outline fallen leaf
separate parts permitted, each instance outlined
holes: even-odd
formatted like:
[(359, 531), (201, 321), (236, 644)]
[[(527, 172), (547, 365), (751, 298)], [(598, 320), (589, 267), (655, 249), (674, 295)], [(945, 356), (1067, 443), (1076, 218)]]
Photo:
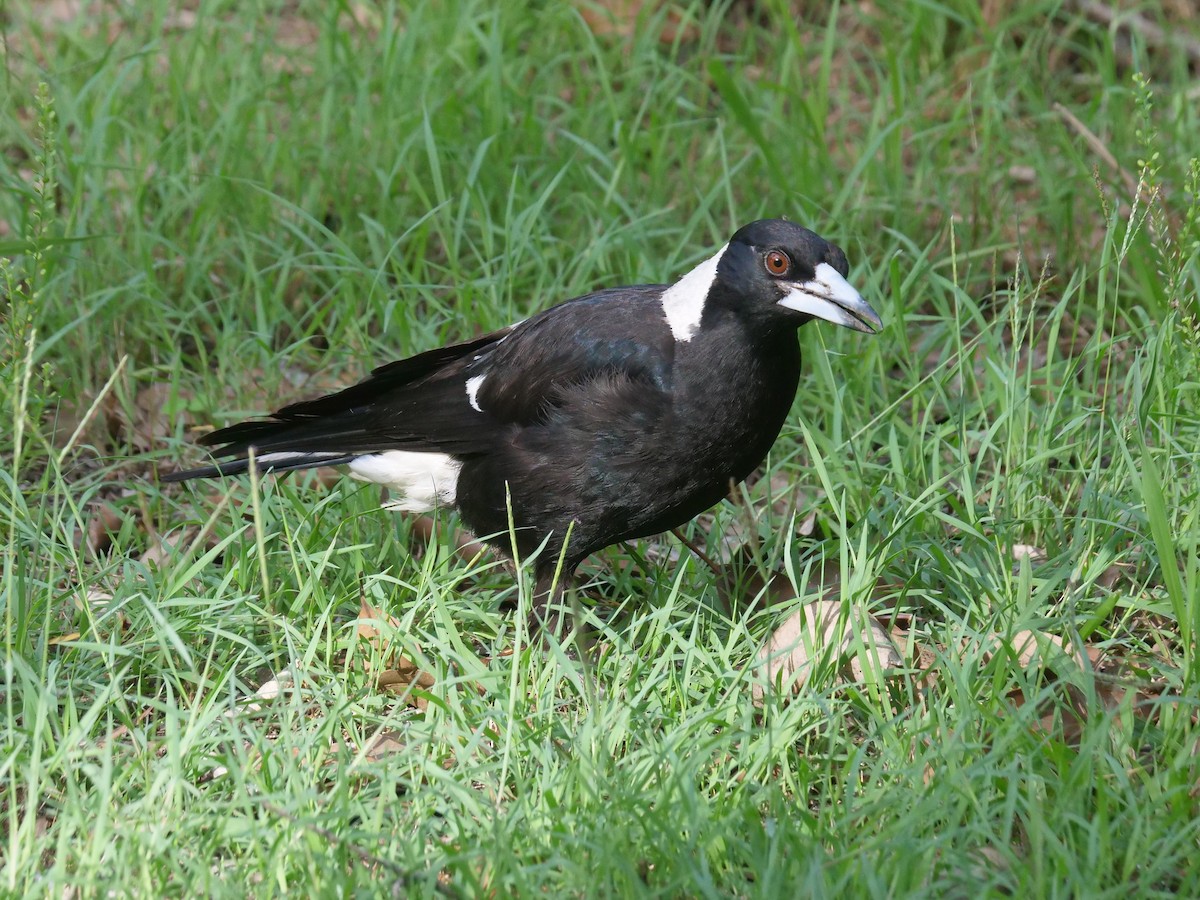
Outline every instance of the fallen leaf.
[(389, 729), (385, 729), (377, 733), (366, 748), (365, 756), (368, 760), (377, 761), (385, 757), (404, 751), (408, 747), (401, 738), (401, 732)]
[(282, 686), (291, 686), (294, 682), (294, 675), (290, 669), (284, 669), (274, 677), (266, 682), (257, 689), (255, 696), (263, 700), (272, 700), (277, 698), (282, 691)]
[[(1079, 688), (1065, 681), (1054, 682), (1052, 694), (1040, 696), (1034, 711), (1039, 716), (1029, 726), (1032, 733), (1051, 737), (1071, 746), (1078, 746), (1084, 730), (1088, 712), (1087, 699)], [(1007, 699), (1018, 709), (1024, 707), (1028, 701), (1022, 689), (1015, 688), (1007, 693)]]
[(89, 585), (81, 598), (75, 591), (73, 602), (75, 608), (87, 614), (87, 618), (95, 623), (93, 632), (101, 637), (106, 637), (114, 631), (122, 633), (129, 627), (129, 622), (122, 608), (110, 609), (114, 597), (111, 593)]
[[(594, 34), (600, 36), (611, 36), (630, 37), (654, 14), (662, 3), (651, 0), (588, 0), (577, 7), (579, 14)], [(665, 45), (674, 44), (677, 40), (692, 41), (699, 35), (699, 30), (694, 21), (688, 21), (680, 11), (673, 9), (668, 10), (665, 25), (659, 33), (659, 42)]]
[(430, 673), (424, 671), (415, 663), (405, 657), (400, 657), (395, 663), (395, 667), (384, 670), (380, 675), (378, 681), (380, 687), (394, 689), (398, 686), (406, 685), (411, 683), (423, 688), (430, 688), (437, 682)]
[(149, 567), (162, 569), (169, 558), (182, 547), (188, 547), (194, 542), (200, 533), (200, 526), (189, 526), (183, 529), (173, 532), (167, 536), (160, 536), (154, 542), (139, 558), (141, 562)]
[(170, 13), (163, 19), (162, 26), (164, 32), (181, 31), (188, 31), (194, 28), (198, 20), (197, 12), (187, 9), (177, 9)]
[(1113, 590), (1122, 579), (1127, 579), (1136, 567), (1130, 562), (1117, 562), (1109, 565), (1096, 580), (1096, 584), (1106, 590)]
[(102, 421), (104, 417), (99, 414), (104, 404), (94, 404), (92, 395), (85, 393), (73, 399), (61, 399), (55, 407), (47, 411), (46, 423), (51, 442), (56, 449), (64, 451), (75, 437), (75, 443), (94, 444), (101, 443), (104, 437)]
[(922, 685), (927, 688), (932, 687), (936, 683), (937, 673), (934, 667), (938, 657), (937, 652), (927, 645), (917, 640), (915, 633), (893, 626), (890, 635), (893, 645), (899, 648), (902, 658), (911, 661), (911, 668), (917, 672), (921, 673), (919, 680)]
[(136, 450), (148, 451), (162, 446), (164, 440), (174, 434), (176, 421), (182, 420), (187, 424), (186, 412), (191, 399), (187, 391), (175, 382), (154, 382), (139, 387), (132, 402), (121, 403), (114, 392), (107, 393), (97, 406), (103, 414), (108, 437), (117, 445), (126, 445)]
[(1044, 561), (1047, 557), (1045, 550), (1031, 545), (1023, 544), (1014, 544), (1012, 548), (1012, 555), (1014, 560), (1028, 559), (1031, 561)]
[[(423, 514), (411, 516), (411, 527), (410, 534), (417, 546), (426, 547), (432, 541), (435, 529), (448, 527), (444, 522), (437, 522), (432, 516)], [(453, 539), (456, 555), (461, 559), (468, 562), (483, 554), (489, 554), (491, 549), (461, 529), (455, 529)]]
[(173, 432), (171, 413), (172, 401), (179, 402), (179, 386), (172, 382), (156, 382), (145, 386), (138, 391), (135, 402), (135, 417), (130, 424), (130, 436), (133, 446), (147, 451), (161, 445), (163, 440)]
[[(363, 596), (360, 600), (359, 620), (356, 627), (358, 636), (374, 648), (378, 657), (383, 659), (386, 666), (376, 677), (376, 685), (378, 689), (402, 695), (408, 704), (424, 712), (428, 705), (428, 698), (413, 692), (414, 687), (425, 692), (437, 683), (433, 675), (423, 670), (415, 663), (402, 654), (394, 654), (389, 658), (389, 648), (375, 623), (386, 623), (393, 632), (400, 628), (400, 621), (372, 605)], [(367, 657), (363, 667), (370, 674), (370, 657)]]
[(113, 538), (120, 530), (124, 520), (124, 514), (111, 503), (105, 502), (93, 509), (91, 519), (88, 524), (85, 545), (88, 553), (94, 559), (107, 552), (112, 546)]
[(375, 623), (386, 623), (393, 631), (399, 629), (401, 624), (399, 620), (369, 603), (365, 597), (360, 597), (360, 611), (356, 628), (358, 636), (372, 644), (382, 653), (386, 648), (381, 642), (380, 630)]
[(377, 687), (390, 693), (401, 695), (407, 704), (423, 712), (428, 708), (428, 698), (413, 690), (427, 691), (436, 684), (436, 679), (429, 673), (422, 670), (408, 659), (401, 657), (397, 668), (384, 670), (377, 678)]
[(82, 0), (46, 0), (33, 8), (37, 11), (37, 17), (44, 25), (57, 25), (73, 21), (81, 16), (87, 4)]
[(114, 599), (112, 593), (93, 587), (88, 587), (85, 596), (86, 602), (94, 608), (99, 608), (105, 606)]
[[(97, 742), (97, 747), (102, 748), (109, 743), (123, 738), (130, 733), (130, 727), (125, 724), (120, 724), (110, 731), (106, 737), (100, 738)], [(153, 711), (151, 707), (144, 707), (134, 722), (135, 725), (142, 725), (149, 718)]]
[[(1069, 657), (1079, 666), (1084, 666), (1084, 658), (1079, 652), (1069, 652), (1062, 639), (1056, 635), (1028, 630), (1021, 630), (1008, 637), (993, 632), (989, 637), (991, 641), (998, 645), (1024, 668), (1028, 669), (1037, 664), (1043, 665), (1055, 659)], [(984, 661), (990, 661), (996, 651), (990, 650), (984, 653)]]
[(873, 673), (886, 673), (903, 665), (903, 659), (885, 629), (873, 616), (854, 606), (844, 611), (843, 604), (837, 601), (816, 601), (803, 607), (787, 619), (770, 637), (758, 653), (752, 695), (756, 705), (761, 705), (767, 688), (797, 694), (802, 690), (816, 665), (825, 660), (832, 661), (843, 675), (848, 673), (851, 681), (863, 682), (868, 674), (863, 657)]
[(960, 879), (972, 884), (991, 883), (995, 881), (997, 873), (1007, 873), (1011, 867), (1006, 857), (994, 846), (979, 846), (970, 850), (962, 861), (956, 864), (957, 874)]
[(258, 701), (270, 701), (276, 699), (282, 692), (285, 687), (290, 687), (297, 682), (293, 671), (289, 668), (280, 671), (261, 685), (256, 691), (252, 698), (242, 698), (237, 707), (225, 711), (224, 716), (229, 719), (243, 713), (257, 713), (262, 711), (263, 707)]

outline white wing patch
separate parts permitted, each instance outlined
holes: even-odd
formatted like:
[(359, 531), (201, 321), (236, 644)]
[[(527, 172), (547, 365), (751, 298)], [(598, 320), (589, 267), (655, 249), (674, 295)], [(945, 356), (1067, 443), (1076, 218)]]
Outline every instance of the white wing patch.
[(479, 390), (485, 379), (486, 375), (477, 375), (470, 378), (466, 381), (466, 392), (469, 403), (472, 408), (478, 412), (483, 412), (483, 411), (477, 400)]
[(699, 329), (708, 293), (716, 277), (718, 263), (729, 245), (725, 244), (711, 257), (698, 265), (683, 276), (663, 293), (661, 298), (664, 314), (673, 335), (677, 341), (690, 341)]
[(440, 506), (451, 506), (455, 503), (457, 479), (462, 464), (448, 455), (436, 453), (392, 450), (358, 457), (348, 464), (349, 473), (353, 478), (382, 485), (396, 492), (398, 496), (386, 504), (387, 508), (401, 511), (426, 512)]

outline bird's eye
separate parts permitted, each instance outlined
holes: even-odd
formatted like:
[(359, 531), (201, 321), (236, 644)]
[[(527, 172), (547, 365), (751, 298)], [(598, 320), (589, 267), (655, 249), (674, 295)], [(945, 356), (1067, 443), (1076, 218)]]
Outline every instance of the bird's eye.
[(769, 273), (775, 276), (781, 276), (787, 273), (791, 266), (791, 261), (787, 255), (781, 251), (777, 250), (771, 250), (764, 256), (764, 263), (766, 268)]

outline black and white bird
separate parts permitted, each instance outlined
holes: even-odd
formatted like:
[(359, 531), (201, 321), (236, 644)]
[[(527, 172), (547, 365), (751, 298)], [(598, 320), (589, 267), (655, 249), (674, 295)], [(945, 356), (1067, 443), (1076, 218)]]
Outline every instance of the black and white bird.
[(848, 263), (842, 250), (789, 220), (754, 221), (737, 231), (726, 245), (671, 285), (640, 285), (603, 289), (556, 305), (508, 328), (381, 366), (366, 380), (329, 396), (285, 406), (265, 420), (243, 422), (214, 431), (201, 440), (222, 463), (164, 476), (168, 481), (241, 474), (252, 465), (273, 472), (344, 465), (352, 478), (387, 486), (394, 497), (390, 507), (411, 512), (454, 507), (470, 528), (504, 554), (536, 557), (535, 617), (544, 618), (561, 557), (564, 581), (589, 554), (608, 545), (677, 528), (719, 501), (762, 462), (779, 433), (796, 395), (801, 363), (796, 329), (813, 318), (869, 333), (883, 327), (879, 316), (847, 281)]

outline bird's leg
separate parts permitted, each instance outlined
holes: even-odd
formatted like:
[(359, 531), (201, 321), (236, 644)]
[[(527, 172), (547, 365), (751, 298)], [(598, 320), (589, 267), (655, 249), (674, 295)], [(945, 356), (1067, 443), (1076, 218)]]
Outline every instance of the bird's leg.
[(530, 636), (540, 629), (546, 637), (551, 637), (561, 640), (569, 631), (566, 620), (567, 611), (563, 602), (567, 586), (572, 580), (578, 561), (568, 563), (566, 557), (567, 547), (576, 523), (572, 521), (561, 544), (556, 545), (549, 537), (540, 549), (542, 555), (535, 565), (535, 586), (528, 621)]
[(682, 527), (672, 528), (671, 533), (708, 567), (717, 578), (725, 577), (723, 567), (709, 556), (699, 544), (687, 536)]
[(593, 636), (585, 627), (572, 575), (562, 571), (556, 580), (553, 574), (537, 577), (533, 602), (527, 621), (530, 642), (546, 649), (571, 634), (572, 638), (564, 649), (568, 659), (578, 662), (582, 668), (583, 681), (588, 698), (593, 701), (597, 693), (594, 678)]
[(547, 638), (561, 638), (566, 630), (564, 627), (566, 610), (564, 604), (566, 578), (552, 570), (538, 573), (527, 619), (527, 626), (531, 641), (538, 633)]

